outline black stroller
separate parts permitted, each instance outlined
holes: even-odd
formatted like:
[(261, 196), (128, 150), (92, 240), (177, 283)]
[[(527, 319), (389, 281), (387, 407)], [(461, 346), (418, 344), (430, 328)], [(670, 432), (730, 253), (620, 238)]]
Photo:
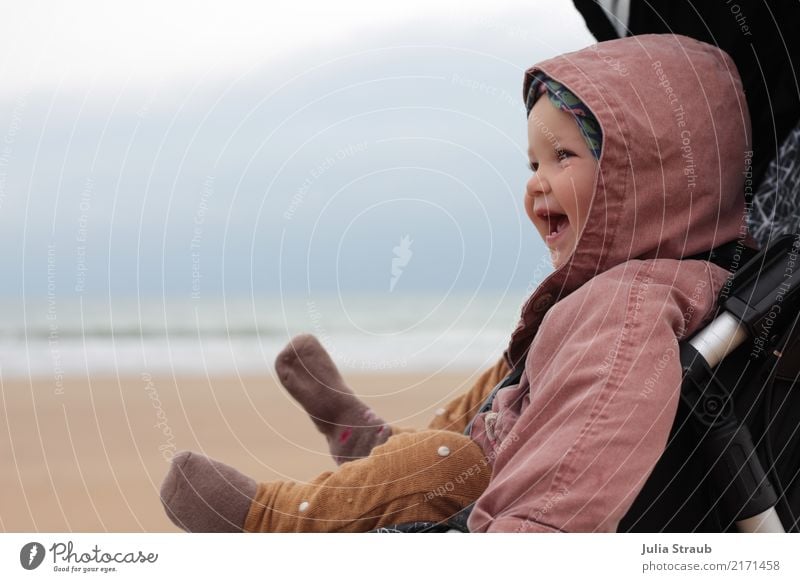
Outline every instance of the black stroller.
[(718, 318), (681, 346), (681, 360), (684, 371), (680, 405), (667, 449), (631, 509), (620, 525), (620, 531), (698, 531), (797, 532), (800, 525), (800, 372), (800, 271), (800, 235), (787, 235), (779, 238), (737, 270), (720, 296)]
[[(800, 301), (800, 234), (780, 237), (759, 253), (734, 242), (691, 259), (709, 260), (736, 272), (721, 293), (717, 317), (695, 336), (682, 343), (680, 356), (684, 377), (679, 408), (666, 449), (628, 513), (620, 522), (619, 532), (800, 532)], [(407, 533), (465, 531), (470, 507), (444, 523), (419, 522), (386, 528), (377, 531)], [(519, 380), (522, 370), (517, 368), (495, 388), (483, 408), (489, 407), (496, 391)]]

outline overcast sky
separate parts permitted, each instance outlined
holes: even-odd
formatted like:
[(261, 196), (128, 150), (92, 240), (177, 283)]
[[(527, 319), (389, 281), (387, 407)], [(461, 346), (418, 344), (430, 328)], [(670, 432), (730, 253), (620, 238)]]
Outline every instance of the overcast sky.
[(0, 294), (9, 297), (47, 294), (48, 274), (62, 297), (145, 294), (278, 293), (293, 290), (371, 292), (388, 291), (397, 247), (405, 237), (407, 259), (393, 292), (521, 288), (542, 277), (543, 247), (525, 216), (521, 198), (525, 177), (525, 126), (520, 94), (523, 70), (537, 61), (594, 42), (570, 3), (553, 1), (437, 2), (412, 0), (401, 3), (355, 2), (90, 2), (20, 2), (4, 6), (0, 34), (0, 240), (2, 244)]

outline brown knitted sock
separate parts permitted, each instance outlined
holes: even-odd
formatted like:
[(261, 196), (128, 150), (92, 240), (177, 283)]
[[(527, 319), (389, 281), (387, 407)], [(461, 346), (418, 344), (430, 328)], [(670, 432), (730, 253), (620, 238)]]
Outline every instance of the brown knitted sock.
[(334, 363), (319, 341), (313, 335), (305, 334), (295, 337), (277, 357), (275, 367), (282, 384), (307, 412), (318, 429), (326, 437), (332, 455), (337, 464), (368, 456), (374, 447), (385, 442), (392, 433), (392, 429), (356, 396), (346, 385)]
[(257, 491), (257, 485), (255, 481), (229, 466), (199, 454), (190, 452), (182, 452), (173, 457), (170, 469), (161, 486), (161, 501), (170, 520), (180, 528), (190, 532), (241, 532), (250, 507)]

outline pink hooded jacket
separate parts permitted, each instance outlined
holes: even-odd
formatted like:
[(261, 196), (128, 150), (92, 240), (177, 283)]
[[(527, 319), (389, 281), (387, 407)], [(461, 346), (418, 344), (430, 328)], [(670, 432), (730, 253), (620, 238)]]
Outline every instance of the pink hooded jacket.
[(562, 83), (591, 109), (602, 129), (603, 138), (598, 177), (587, 222), (571, 258), (543, 282), (527, 300), (504, 357), (512, 367), (524, 358), (525, 368), (519, 384), (498, 391), (491, 411), (477, 416), (471, 434), (494, 465), (490, 486), (477, 502), (469, 520), (470, 531), (615, 531), (662, 454), (676, 413), (681, 380), (678, 341), (693, 334), (713, 316), (717, 296), (729, 273), (708, 262), (682, 259), (747, 235), (744, 219), (744, 185), (749, 162), (750, 124), (739, 75), (729, 56), (713, 46), (675, 35), (645, 35), (602, 43), (543, 62), (526, 71), (523, 99), (536, 70)]

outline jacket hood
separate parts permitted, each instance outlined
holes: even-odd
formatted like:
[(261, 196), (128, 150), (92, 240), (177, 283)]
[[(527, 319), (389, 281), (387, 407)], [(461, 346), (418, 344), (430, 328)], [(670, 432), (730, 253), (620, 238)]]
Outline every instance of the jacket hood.
[(589, 107), (601, 127), (603, 138), (598, 175), (587, 220), (571, 257), (533, 292), (522, 308), (522, 315), (505, 355), (512, 367), (522, 359), (548, 308), (598, 274), (631, 259), (681, 259), (746, 236), (744, 185), (750, 162), (750, 120), (739, 74), (731, 58), (718, 48), (687, 37), (675, 35), (642, 35), (601, 43), (542, 62), (526, 71), (523, 88), (523, 101), (536, 73), (542, 73), (562, 84)]

